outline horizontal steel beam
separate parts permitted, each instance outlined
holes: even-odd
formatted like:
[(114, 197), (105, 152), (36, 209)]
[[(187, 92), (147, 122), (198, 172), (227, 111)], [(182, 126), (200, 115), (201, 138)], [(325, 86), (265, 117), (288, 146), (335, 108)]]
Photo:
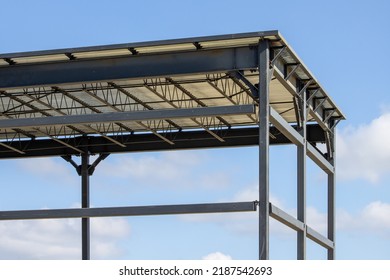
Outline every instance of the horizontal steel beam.
[(270, 209), (270, 216), (275, 219), (287, 226), (297, 231), (306, 231), (306, 236), (318, 244), (328, 249), (334, 249), (334, 242), (333, 242), (321, 234), (297, 219), (274, 205), (270, 203), (269, 205)]
[(274, 70), (273, 73), (274, 77), (282, 84), (287, 91), (289, 91), (292, 96), (299, 97), (298, 92), (297, 94), (297, 89), (292, 85), (290, 81), (285, 79), (284, 74), (277, 68), (279, 67), (274, 67), (273, 70)]
[(271, 203), (270, 202), (269, 208), (270, 206), (270, 216), (275, 219), (287, 226), (297, 231), (304, 231), (305, 227), (304, 223), (296, 219), (296, 218), (285, 212)]
[(69, 125), (87, 124), (98, 123), (108, 123), (119, 122), (156, 120), (203, 117), (233, 115), (245, 115), (255, 113), (254, 105), (235, 105), (233, 106), (198, 107), (197, 108), (175, 109), (152, 110), (125, 112), (116, 112), (93, 114), (56, 116), (33, 118), (6, 119), (0, 120), (0, 129), (22, 128), (62, 125), (60, 126)]
[(311, 159), (323, 170), (328, 174), (330, 174), (334, 173), (334, 169), (335, 169), (333, 165), (318, 151), (317, 150), (312, 144), (308, 143), (307, 144), (307, 156)]
[[(297, 145), (304, 145), (304, 139), (295, 129), (295, 128), (288, 123), (278, 113), (271, 106), (270, 111), (270, 122), (281, 132), (293, 143)], [(311, 143), (310, 139), (307, 139), (308, 141), (306, 149), (307, 149), (307, 153), (308, 157), (312, 159), (317, 165), (327, 173), (334, 173), (334, 168), (332, 164), (318, 151), (315, 148)]]
[[(292, 95), (299, 98), (299, 94), (297, 93), (297, 89), (291, 83), (291, 82), (285, 79), (284, 76), (278, 68), (274, 67), (274, 72), (273, 72), (275, 77)], [(329, 128), (327, 124), (323, 121), (319, 114), (314, 111), (312, 106), (310, 105), (308, 109), (309, 114), (313, 117), (318, 124), (325, 130), (329, 130)]]
[[(69, 146), (76, 147), (81, 150), (88, 150), (91, 154), (110, 153), (118, 153), (171, 150), (196, 149), (230, 147), (251, 146), (258, 145), (258, 136), (259, 130), (257, 126), (252, 128), (222, 129), (213, 131), (225, 140), (221, 142), (217, 140), (205, 130), (189, 131), (171, 132), (167, 137), (172, 140), (175, 145), (170, 145), (152, 133), (140, 133), (117, 136), (111, 135), (110, 137), (124, 144), (123, 148), (100, 136), (76, 137), (62, 141), (68, 141)], [(71, 148), (51, 139), (42, 139), (38, 138), (33, 140), (25, 140), (14, 142), (6, 142), (8, 146), (14, 146), (19, 149), (24, 151), (24, 155), (4, 147), (0, 146), (0, 159), (55, 156), (76, 155), (80, 153)], [(325, 142), (325, 137), (322, 128), (317, 125), (307, 125), (307, 140), (311, 142)], [(270, 145), (291, 144), (290, 140), (283, 135), (274, 127), (270, 127), (270, 134), (275, 135), (270, 140)]]
[(310, 227), (308, 225), (306, 229), (307, 233), (307, 237), (318, 244), (328, 249), (333, 249), (334, 247), (334, 242), (330, 240)]
[(293, 143), (297, 145), (304, 145), (304, 140), (302, 136), (281, 116), (276, 110), (271, 107), (270, 108), (270, 122), (282, 133)]
[[(312, 118), (326, 131), (331, 131), (327, 123), (325, 123), (319, 113), (311, 109), (312, 108), (310, 105), (309, 109), (309, 113)], [(318, 111), (322, 111), (322, 108), (318, 108)]]
[(86, 208), (57, 209), (37, 210), (2, 211), (0, 211), (0, 220), (19, 220), (42, 219), (76, 218), (106, 217), (123, 216), (137, 216), (160, 215), (191, 214), (212, 213), (233, 212), (256, 211), (256, 202), (234, 202), (230, 203), (216, 203), (194, 204), (170, 205), (143, 206), (121, 207)]
[(11, 67), (0, 67), (0, 89), (4, 89), (19, 87), (28, 87), (42, 85), (52, 85), (68, 83), (76, 83), (96, 81), (111, 81), (119, 79), (139, 78), (176, 75), (197, 73), (214, 72), (225, 72), (243, 69), (252, 69), (257, 68), (257, 52), (256, 48), (246, 47), (233, 47), (229, 48), (214, 50), (198, 50), (176, 53), (167, 53), (139, 55), (132, 55), (120, 57), (116, 57), (65, 61), (35, 64), (15, 65)]

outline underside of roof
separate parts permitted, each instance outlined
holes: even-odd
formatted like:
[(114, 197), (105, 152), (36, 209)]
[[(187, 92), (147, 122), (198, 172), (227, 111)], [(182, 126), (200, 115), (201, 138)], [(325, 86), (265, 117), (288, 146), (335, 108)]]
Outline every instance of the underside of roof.
[[(285, 121), (293, 126), (298, 126), (300, 122), (300, 112), (298, 104), (301, 92), (305, 90), (308, 107), (308, 140), (314, 142), (324, 142), (325, 136), (344, 116), (327, 93), (277, 31), (261, 32), (128, 44), (0, 55), (0, 158), (77, 154), (87, 151), (92, 153), (191, 148), (254, 145), (258, 140), (258, 102), (259, 70), (258, 45), (260, 40), (269, 40), (271, 53), (270, 70), (272, 74), (269, 83), (270, 105)], [(271, 127), (271, 143), (285, 143), (289, 142), (276, 128)]]

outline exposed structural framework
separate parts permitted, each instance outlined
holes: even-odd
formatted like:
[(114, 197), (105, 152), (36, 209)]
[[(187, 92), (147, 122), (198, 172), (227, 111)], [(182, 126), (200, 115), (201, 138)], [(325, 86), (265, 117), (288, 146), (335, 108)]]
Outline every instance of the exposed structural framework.
[[(82, 209), (0, 211), (0, 220), (63, 218), (82, 218), (82, 259), (89, 259), (89, 217), (227, 212), (259, 210), (259, 259), (269, 259), (269, 216), (297, 231), (297, 259), (305, 259), (307, 237), (328, 250), (328, 259), (335, 258), (335, 165), (335, 125), (345, 117), (326, 92), (277, 31), (260, 32), (138, 43), (0, 55), (0, 158), (5, 159), (52, 156), (60, 156), (73, 165), (81, 177), (82, 193)], [(173, 150), (259, 145), (259, 200), (248, 202), (97, 208), (89, 208), (89, 179), (98, 163), (112, 153)], [(269, 144), (292, 144), (297, 146), (297, 216), (288, 214), (269, 201)], [(323, 236), (306, 223), (306, 157), (312, 159), (328, 176), (328, 191), (327, 236)], [(325, 143), (326, 152), (317, 148), (317, 143)], [(72, 156), (81, 156), (81, 165), (76, 164)], [(90, 164), (90, 155), (100, 155), (94, 163)]]

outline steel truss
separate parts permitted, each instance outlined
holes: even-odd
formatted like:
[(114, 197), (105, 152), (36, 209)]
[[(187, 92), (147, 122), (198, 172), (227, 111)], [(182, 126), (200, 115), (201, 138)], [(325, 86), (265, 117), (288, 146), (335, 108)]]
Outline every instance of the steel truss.
[[(74, 167), (81, 178), (81, 209), (69, 209), (0, 211), (0, 220), (60, 218), (82, 218), (82, 259), (90, 259), (89, 217), (181, 214), (250, 211), (259, 211), (259, 259), (269, 259), (269, 216), (297, 231), (297, 259), (305, 259), (307, 237), (327, 250), (329, 259), (335, 259), (335, 126), (345, 117), (277, 31), (263, 32), (122, 45), (29, 53), (0, 55), (6, 66), (0, 66), (0, 158), (24, 158), (42, 156), (60, 156)], [(237, 146), (259, 146), (259, 201), (245, 202), (98, 208), (89, 208), (89, 179), (100, 162), (112, 153), (229, 147)], [(297, 146), (297, 212), (295, 216), (290, 215), (269, 201), (269, 145), (292, 144)], [(311, 159), (328, 175), (328, 222), (327, 237), (321, 234), (307, 224), (306, 213), (306, 157)], [(317, 143), (325, 143), (326, 153), (317, 148)], [(95, 162), (90, 163), (90, 155), (99, 155)], [(80, 165), (71, 156), (81, 156)]]

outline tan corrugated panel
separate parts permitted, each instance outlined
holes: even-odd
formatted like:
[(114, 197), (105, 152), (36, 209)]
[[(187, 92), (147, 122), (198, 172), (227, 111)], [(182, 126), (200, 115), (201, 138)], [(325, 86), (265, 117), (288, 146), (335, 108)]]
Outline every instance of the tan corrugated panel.
[(0, 59), (0, 66), (6, 66), (10, 64), (3, 59)]
[(230, 47), (242, 46), (247, 45), (256, 44), (258, 43), (260, 38), (258, 37), (249, 37), (249, 38), (229, 39), (224, 40), (208, 41), (199, 41), (200, 45), (204, 48), (211, 48)]
[(158, 46), (138, 47), (134, 49), (141, 54), (150, 53), (168, 52), (172, 52), (190, 50), (196, 50), (196, 48), (193, 44), (189, 43), (183, 43), (185, 44), (180, 44), (164, 45)]
[(118, 56), (131, 55), (131, 52), (127, 49), (114, 49), (112, 50), (90, 51), (91, 52), (78, 52), (72, 53), (73, 56), (77, 58), (83, 59), (84, 58), (94, 58), (105, 57)]
[(36, 56), (24, 57), (12, 58), (13, 61), (18, 64), (31, 63), (51, 62), (60, 61), (65, 61), (70, 59), (64, 54), (54, 54), (52, 55)]

